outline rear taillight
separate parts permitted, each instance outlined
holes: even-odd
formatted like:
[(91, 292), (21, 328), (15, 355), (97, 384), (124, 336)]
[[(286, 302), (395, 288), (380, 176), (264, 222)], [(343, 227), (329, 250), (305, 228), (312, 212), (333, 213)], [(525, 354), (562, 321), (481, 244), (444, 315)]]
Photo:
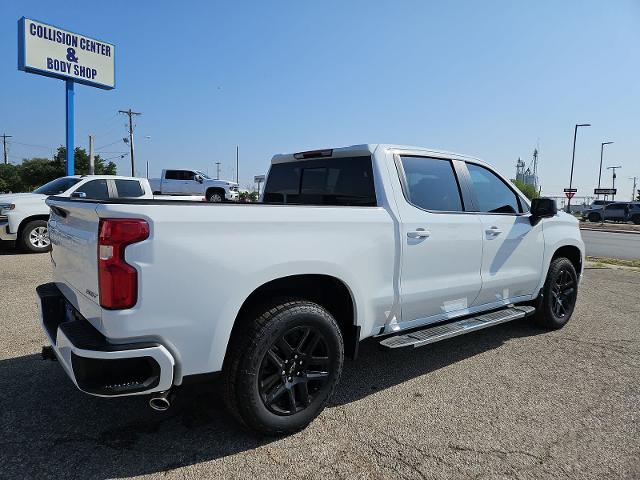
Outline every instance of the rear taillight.
[(126, 246), (146, 239), (149, 235), (149, 224), (143, 219), (101, 219), (99, 225), (98, 250), (99, 289), (100, 305), (107, 309), (125, 309), (133, 307), (137, 301), (137, 272), (135, 268), (125, 262), (124, 253)]

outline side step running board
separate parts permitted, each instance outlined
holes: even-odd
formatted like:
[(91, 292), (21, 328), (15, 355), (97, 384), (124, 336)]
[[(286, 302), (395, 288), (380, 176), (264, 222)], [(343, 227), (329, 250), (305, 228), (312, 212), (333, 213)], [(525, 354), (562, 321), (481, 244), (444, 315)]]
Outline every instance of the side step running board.
[(426, 328), (408, 333), (389, 337), (381, 341), (380, 345), (391, 349), (411, 346), (418, 347), (433, 343), (453, 337), (525, 317), (531, 315), (535, 312), (535, 308), (530, 306), (516, 306), (488, 313), (466, 318), (448, 323)]

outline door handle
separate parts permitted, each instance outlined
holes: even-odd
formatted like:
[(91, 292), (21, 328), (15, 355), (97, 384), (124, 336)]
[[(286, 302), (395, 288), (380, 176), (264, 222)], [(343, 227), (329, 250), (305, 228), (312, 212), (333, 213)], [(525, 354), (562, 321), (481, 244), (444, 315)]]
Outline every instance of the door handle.
[(485, 231), (488, 235), (491, 235), (496, 236), (502, 233), (502, 230), (500, 229), (496, 226), (493, 226), (491, 227)]
[(430, 236), (431, 235), (430, 231), (427, 230), (423, 228), (418, 228), (414, 231), (410, 231), (406, 233), (409, 238), (426, 238)]

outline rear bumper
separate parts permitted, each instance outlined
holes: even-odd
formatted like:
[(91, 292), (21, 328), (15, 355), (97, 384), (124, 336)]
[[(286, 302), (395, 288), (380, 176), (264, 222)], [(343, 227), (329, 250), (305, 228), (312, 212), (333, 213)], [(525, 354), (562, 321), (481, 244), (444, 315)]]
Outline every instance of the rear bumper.
[(40, 316), (43, 329), (60, 363), (67, 374), (80, 390), (89, 394), (106, 397), (144, 394), (167, 390), (172, 386), (175, 361), (165, 346), (151, 342), (144, 342), (121, 344), (111, 343), (70, 305), (53, 282), (38, 286), (36, 290), (40, 300)]
[(12, 233), (11, 234), (8, 220), (2, 220), (4, 221), (0, 221), (0, 240), (11, 241), (15, 241), (17, 238), (17, 233)]

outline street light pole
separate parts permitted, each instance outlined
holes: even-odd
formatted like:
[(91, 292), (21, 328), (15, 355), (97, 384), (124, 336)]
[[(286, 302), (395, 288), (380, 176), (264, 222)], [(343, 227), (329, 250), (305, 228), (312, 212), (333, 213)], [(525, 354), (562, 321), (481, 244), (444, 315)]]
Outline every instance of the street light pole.
[(605, 145), (613, 144), (615, 142), (611, 141), (606, 141), (608, 142), (602, 142), (601, 145), (601, 151), (600, 166), (599, 171), (598, 188), (602, 187), (601, 186), (601, 178), (603, 159), (603, 149)]
[[(578, 127), (588, 127), (592, 124), (576, 124), (574, 130), (573, 148), (572, 157), (569, 188), (570, 190), (572, 187), (572, 183), (574, 167), (575, 157), (575, 151), (577, 132)], [(567, 213), (570, 213), (571, 198), (568, 197), (567, 208)]]

